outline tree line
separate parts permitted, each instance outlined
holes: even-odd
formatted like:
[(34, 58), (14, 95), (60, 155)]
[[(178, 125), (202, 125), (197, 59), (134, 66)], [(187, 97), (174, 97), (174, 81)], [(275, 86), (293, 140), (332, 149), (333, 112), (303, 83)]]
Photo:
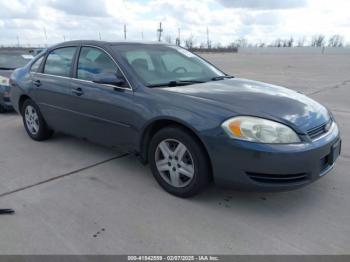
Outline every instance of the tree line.
[[(310, 38), (307, 42), (307, 37), (302, 37), (298, 39), (291, 37), (286, 39), (278, 38), (270, 43), (262, 42), (256, 43), (254, 44), (249, 42), (247, 39), (243, 38), (238, 39), (225, 46), (219, 43), (213, 44), (211, 40), (207, 39), (207, 41), (203, 42), (198, 45), (195, 40), (195, 38), (192, 34), (186, 38), (181, 41), (177, 38), (175, 40), (175, 44), (184, 46), (189, 49), (203, 50), (204, 49), (232, 49), (232, 51), (239, 49), (237, 48), (254, 47), (277, 47), (279, 48), (292, 47), (345, 47), (345, 41), (344, 37), (338, 34), (335, 34), (329, 37), (328, 38), (321, 34), (315, 35)], [(173, 43), (170, 35), (165, 36), (165, 41), (169, 43)]]

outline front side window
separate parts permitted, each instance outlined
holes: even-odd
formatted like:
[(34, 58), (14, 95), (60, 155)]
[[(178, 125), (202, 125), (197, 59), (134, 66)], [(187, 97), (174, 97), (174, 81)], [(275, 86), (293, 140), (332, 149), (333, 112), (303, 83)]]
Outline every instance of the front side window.
[(95, 76), (95, 75), (109, 73), (115, 74), (118, 73), (118, 68), (112, 59), (103, 51), (97, 48), (91, 47), (82, 47), (79, 58), (78, 65), (77, 78), (79, 79), (93, 81)]
[(70, 77), (71, 68), (73, 59), (76, 49), (76, 47), (64, 47), (66, 48), (62, 48), (56, 49), (50, 52), (46, 60), (44, 71), (45, 74), (55, 75), (59, 76)]
[(206, 82), (219, 77), (225, 76), (225, 74), (198, 56), (182, 48), (175, 46), (149, 45), (116, 45), (112, 48), (119, 54), (120, 54), (133, 70), (135, 73), (146, 86), (152, 87), (168, 85), (166, 83), (177, 82), (183, 82), (187, 81), (198, 82)]

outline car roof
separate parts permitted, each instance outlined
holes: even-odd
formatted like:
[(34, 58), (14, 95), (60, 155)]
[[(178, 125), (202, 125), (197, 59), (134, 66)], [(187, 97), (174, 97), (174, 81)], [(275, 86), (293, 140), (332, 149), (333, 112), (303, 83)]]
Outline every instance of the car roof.
[(134, 41), (126, 41), (110, 42), (106, 41), (88, 40), (75, 40), (73, 41), (68, 41), (57, 44), (49, 48), (49, 49), (53, 49), (57, 48), (62, 47), (77, 45), (91, 45), (99, 47), (109, 46), (126, 45), (155, 45), (166, 46), (170, 46), (170, 44), (160, 42)]

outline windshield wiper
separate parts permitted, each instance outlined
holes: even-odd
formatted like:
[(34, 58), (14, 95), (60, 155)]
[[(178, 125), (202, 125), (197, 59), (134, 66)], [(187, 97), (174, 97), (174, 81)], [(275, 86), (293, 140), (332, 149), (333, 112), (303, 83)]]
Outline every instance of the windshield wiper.
[(204, 83), (204, 81), (194, 80), (175, 80), (167, 83), (163, 83), (157, 84), (147, 85), (147, 87), (171, 87), (187, 85), (198, 83)]
[(210, 79), (213, 81), (217, 81), (221, 80), (234, 78), (234, 76), (226, 75), (222, 76), (217, 76)]
[(0, 70), (15, 70), (15, 68), (1, 67), (0, 66)]

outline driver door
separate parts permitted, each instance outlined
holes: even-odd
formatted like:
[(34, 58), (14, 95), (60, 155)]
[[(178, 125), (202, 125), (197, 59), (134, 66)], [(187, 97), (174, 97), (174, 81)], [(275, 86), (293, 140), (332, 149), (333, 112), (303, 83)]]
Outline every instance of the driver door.
[[(92, 141), (108, 146), (117, 147), (126, 150), (133, 147), (132, 145), (136, 140), (137, 134), (133, 126), (132, 121), (136, 116), (135, 108), (133, 104), (133, 92), (119, 68), (111, 56), (103, 50), (97, 47), (83, 46), (78, 57), (76, 72), (72, 82), (72, 91), (77, 91), (72, 93), (72, 104), (75, 114), (79, 116), (80, 122), (79, 133), (78, 135)], [(113, 73), (117, 74), (119, 78), (125, 79), (125, 83), (121, 86), (116, 86), (94, 83), (93, 81), (96, 74)]]

